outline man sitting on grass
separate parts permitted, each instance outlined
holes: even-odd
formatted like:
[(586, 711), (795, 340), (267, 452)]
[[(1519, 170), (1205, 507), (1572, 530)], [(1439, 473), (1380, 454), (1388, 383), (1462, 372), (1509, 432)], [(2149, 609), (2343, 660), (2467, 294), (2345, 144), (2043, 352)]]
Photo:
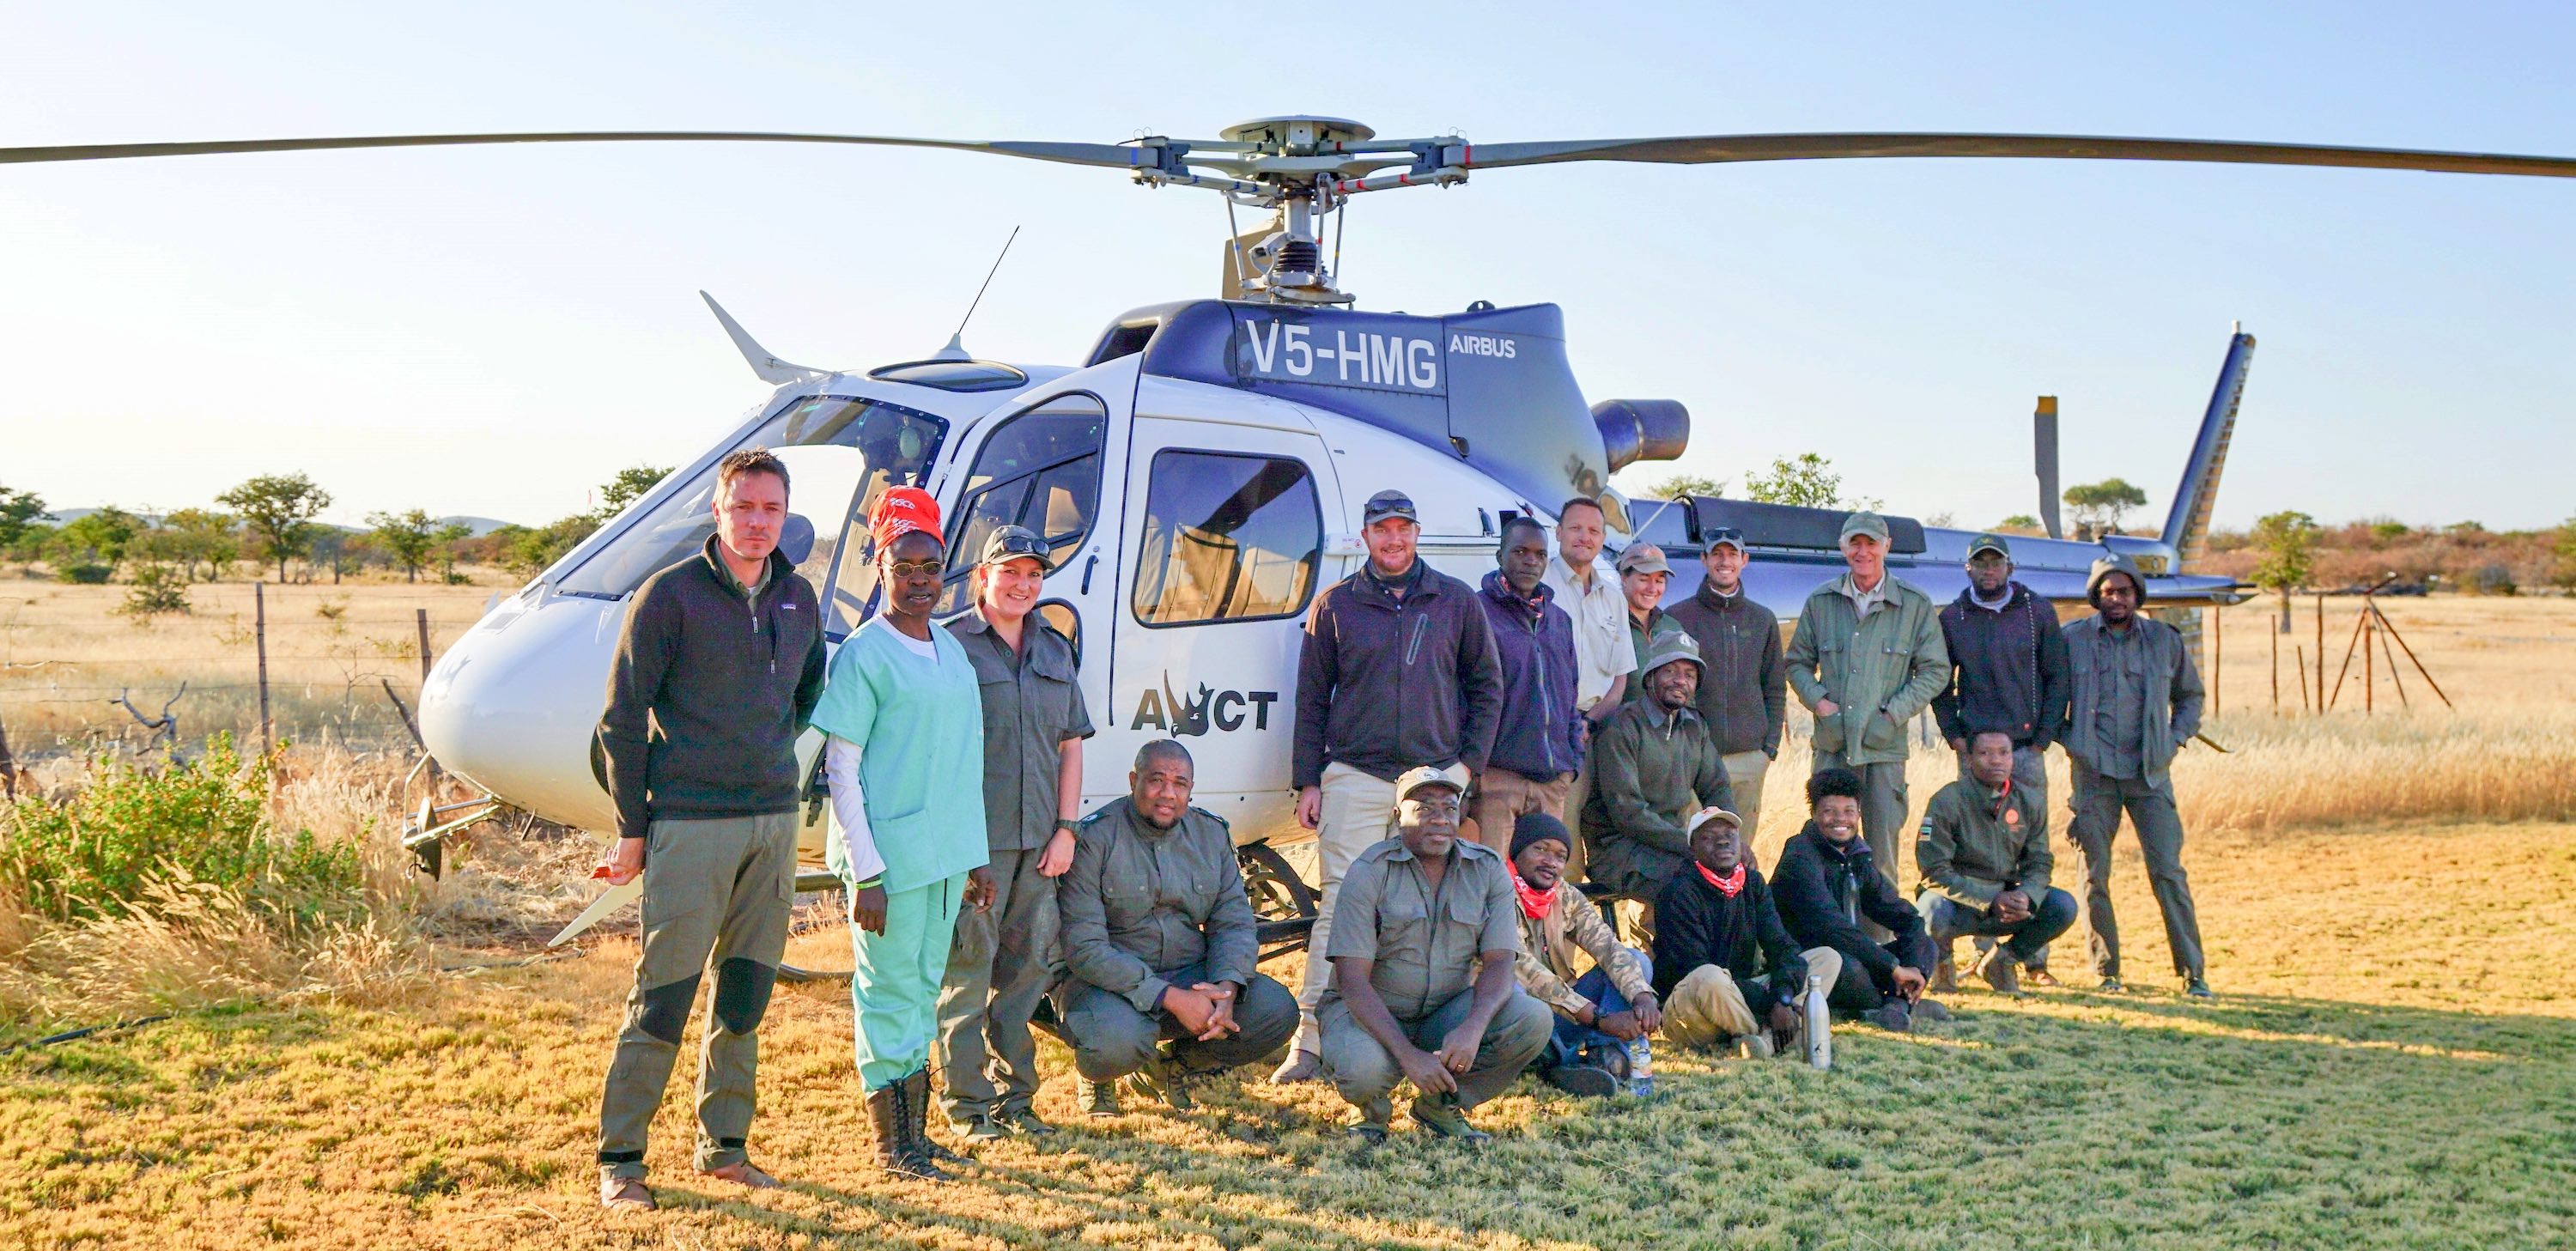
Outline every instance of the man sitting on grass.
[(2019, 968), (2036, 960), (2045, 945), (2071, 927), (2078, 907), (2070, 893), (2049, 886), (2054, 859), (2047, 842), (2045, 814), (2036, 797), (2013, 781), (2013, 744), (2008, 734), (1989, 730), (1970, 739), (1968, 779), (1950, 783), (1931, 799), (1915, 847), (1922, 892), (1917, 900), (1936, 949), (1946, 949), (1960, 935), (1987, 936), (2003, 939), (1983, 955), (1976, 970), (1998, 993), (2019, 994)]
[(1067, 976), (1058, 993), (1067, 1039), (1074, 1049), (1084, 1111), (1096, 1116), (1116, 1113), (1115, 1081), (1174, 1107), (1189, 1107), (1188, 1081), (1260, 1059), (1287, 1042), (1297, 1025), (1296, 999), (1281, 984), (1257, 972), (1257, 925), (1236, 860), (1225, 821), (1191, 805), (1195, 763), (1176, 739), (1146, 742), (1133, 761), (1130, 795), (1109, 803), (1080, 823), (1070, 867), (1056, 891)]
[[(1832, 1005), (1892, 1031), (1906, 1032), (1915, 1017), (1943, 1021), (1949, 1014), (1937, 1001), (1921, 999), (1936, 955), (1920, 915), (1873, 866), (1870, 849), (1862, 835), (1863, 778), (1849, 768), (1831, 767), (1814, 773), (1807, 785), (1812, 820), (1783, 847), (1771, 873), (1772, 894), (1786, 930), (1803, 946), (1833, 948), (1856, 974), (1839, 978), (1831, 995)], [(1872, 940), (1859, 924), (1865, 918), (1895, 935), (1884, 944)]]
[(1655, 989), (1670, 1006), (1665, 1021), (1665, 1037), (1683, 1045), (1707, 1046), (1731, 1039), (1750, 1056), (1766, 1058), (1794, 1043), (1800, 1026), (1801, 996), (1811, 975), (1830, 994), (1840, 972), (1843, 957), (1828, 946), (1801, 951), (1782, 924), (1765, 881), (1744, 858), (1738, 817), (1722, 809), (1707, 807), (1690, 820), (1691, 866), (1672, 879), (1658, 900), (1653, 959)]
[(1546, 1046), (1553, 1021), (1548, 1008), (1518, 990), (1512, 969), (1520, 944), (1513, 888), (1502, 858), (1478, 842), (1458, 839), (1461, 795), (1458, 782), (1441, 769), (1425, 766), (1404, 773), (1397, 781), (1397, 838), (1377, 841), (1358, 857), (1345, 874), (1330, 943), (1331, 986), (1320, 1014), (1323, 1068), (1362, 1118), (1350, 1132), (1364, 1147), (1385, 1141), (1395, 1085), (1409, 1078), (1418, 1090), (1412, 1106), (1415, 1122), (1435, 1134), (1479, 1145), (1491, 1137), (1467, 1123), (1464, 1111), (1504, 1091)]
[[(1625, 1085), (1642, 1095), (1651, 1093), (1651, 1077), (1635, 1058), (1643, 1053), (1636, 1045), (1661, 1026), (1662, 1015), (1643, 954), (1622, 944), (1598, 906), (1563, 876), (1573, 840), (1561, 821), (1543, 811), (1521, 815), (1511, 843), (1511, 866), (1519, 907), (1522, 946), (1514, 967), (1522, 990), (1555, 1010), (1555, 1033), (1539, 1066), (1546, 1079), (1571, 1093), (1594, 1096), (1614, 1095)], [(1578, 949), (1587, 954), (1593, 966), (1577, 978), (1572, 958)]]

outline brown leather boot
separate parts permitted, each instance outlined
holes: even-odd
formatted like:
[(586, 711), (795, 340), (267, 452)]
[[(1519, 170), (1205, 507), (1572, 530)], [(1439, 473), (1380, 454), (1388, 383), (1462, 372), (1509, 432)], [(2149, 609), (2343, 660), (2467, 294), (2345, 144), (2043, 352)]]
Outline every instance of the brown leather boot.
[(946, 1181), (948, 1176), (912, 1149), (907, 1093), (901, 1081), (870, 1091), (865, 1102), (876, 1138), (876, 1158), (881, 1171), (901, 1177), (929, 1181)]

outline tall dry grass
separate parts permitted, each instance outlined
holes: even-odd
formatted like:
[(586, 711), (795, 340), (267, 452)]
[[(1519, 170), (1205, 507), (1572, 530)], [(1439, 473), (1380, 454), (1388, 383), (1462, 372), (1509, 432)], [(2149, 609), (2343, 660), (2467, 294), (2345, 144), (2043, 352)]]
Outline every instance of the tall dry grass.
[[(355, 851), (357, 878), (331, 899), (290, 899), (284, 907), (248, 882), (204, 882), (169, 864), (116, 914), (54, 920), (0, 884), (0, 1034), (35, 1032), (65, 1024), (87, 1024), (255, 998), (326, 996), (364, 1001), (400, 995), (421, 984), (435, 968), (418, 918), (426, 899), (397, 843), (393, 823), (400, 772), (387, 763), (328, 747), (295, 752), (281, 767), (268, 831), (310, 831), (321, 847)], [(83, 787), (137, 784), (119, 774), (123, 761), (55, 759), (34, 773), (39, 793), (21, 800), (26, 807), (70, 802)], [(0, 808), (0, 838), (7, 837), (15, 811)]]

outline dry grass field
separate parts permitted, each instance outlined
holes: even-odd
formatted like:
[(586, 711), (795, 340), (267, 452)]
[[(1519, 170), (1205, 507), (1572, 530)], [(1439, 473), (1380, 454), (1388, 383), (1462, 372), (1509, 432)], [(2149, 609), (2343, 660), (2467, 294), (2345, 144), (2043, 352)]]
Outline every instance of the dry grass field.
[[(690, 1176), (685, 1089), (663, 1109), (651, 1157), (665, 1212), (609, 1218), (591, 1200), (593, 1115), (633, 951), (623, 936), (563, 961), (473, 970), (524, 954), (516, 925), (578, 904), (569, 874), (588, 848), (482, 837), (475, 873), (430, 891), (388, 881), (380, 893), (413, 927), (344, 966), (293, 970), (291, 993), (198, 1008), (141, 1029), (0, 1055), (0, 1247), (154, 1246), (1181, 1247), (2559, 1247), (2576, 1241), (2576, 974), (2559, 955), (2576, 945), (2575, 603), (2433, 599), (2388, 609), (2462, 710), (2395, 714), (2383, 671), (2379, 715), (2272, 716), (2258, 607), (2230, 610), (2215, 737), (2234, 754), (2193, 749), (2177, 767), (2217, 1002), (2179, 999), (2134, 853), (2117, 878), (2133, 993), (1958, 994), (1958, 1021), (1903, 1037), (1845, 1029), (1832, 1073), (1660, 1049), (1661, 1102), (1580, 1103), (1528, 1081), (1478, 1115), (1499, 1137), (1481, 1153), (1400, 1137), (1372, 1156), (1345, 1149), (1329, 1092), (1222, 1081), (1187, 1115), (1143, 1108), (1097, 1123), (1075, 1114), (1065, 1052), (1049, 1042), (1041, 1110), (1067, 1129), (1048, 1142), (1001, 1144), (945, 1188), (879, 1178), (850, 1064), (847, 992), (836, 985), (783, 988), (769, 1018), (755, 1156), (794, 1185), (756, 1198)], [(315, 758), (291, 770), (295, 819), (342, 839), (383, 840), (382, 766)], [(108, 642), (64, 617), (55, 637), (9, 635), (19, 659)], [(845, 968), (846, 931), (828, 927), (800, 938), (791, 959)], [(1790, 825), (1791, 750), (1759, 843), (1766, 864)], [(214, 976), (222, 950), (190, 939), (184, 917), (164, 935)], [(1927, 758), (1914, 771), (1918, 805), (1947, 771)], [(2081, 965), (2080, 943), (2060, 945), (2061, 973)], [(123, 938), (147, 956), (150, 925)]]

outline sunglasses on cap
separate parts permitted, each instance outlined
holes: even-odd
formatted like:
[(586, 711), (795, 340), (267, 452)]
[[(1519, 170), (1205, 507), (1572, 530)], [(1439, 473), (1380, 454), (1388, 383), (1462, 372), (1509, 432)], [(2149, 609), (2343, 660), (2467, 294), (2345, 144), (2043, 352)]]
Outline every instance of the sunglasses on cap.
[(1046, 543), (1036, 535), (1024, 531), (1016, 533), (1005, 532), (994, 535), (985, 545), (983, 564), (995, 564), (1022, 557), (1034, 558), (1044, 567), (1052, 567), (1051, 553)]

